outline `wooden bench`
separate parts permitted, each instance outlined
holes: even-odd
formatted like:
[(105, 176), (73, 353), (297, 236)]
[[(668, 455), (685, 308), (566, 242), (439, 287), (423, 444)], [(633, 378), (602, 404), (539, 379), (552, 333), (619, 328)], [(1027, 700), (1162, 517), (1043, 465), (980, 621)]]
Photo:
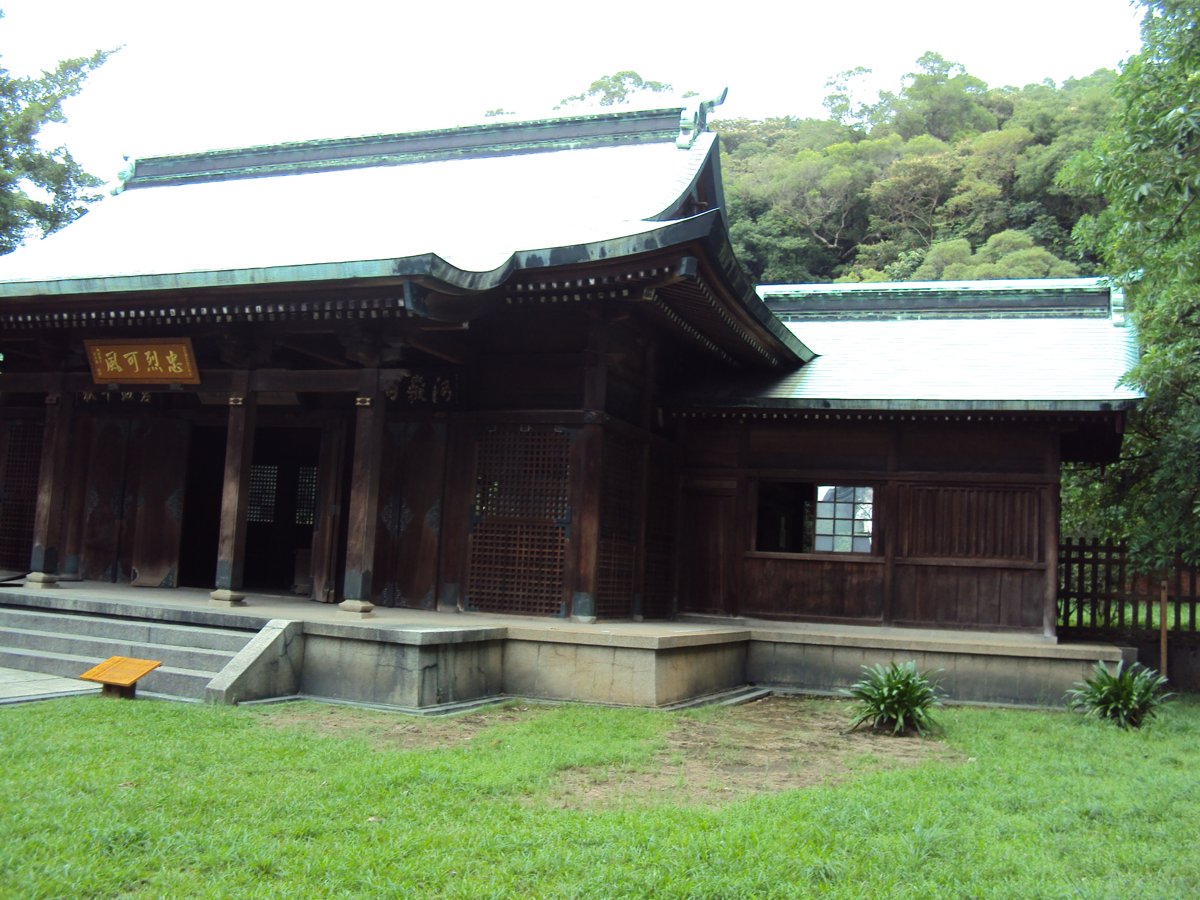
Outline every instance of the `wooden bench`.
[(136, 692), (136, 682), (145, 675), (162, 665), (161, 661), (150, 660), (118, 656), (113, 656), (81, 674), (79, 678), (102, 684), (102, 696), (134, 699)]

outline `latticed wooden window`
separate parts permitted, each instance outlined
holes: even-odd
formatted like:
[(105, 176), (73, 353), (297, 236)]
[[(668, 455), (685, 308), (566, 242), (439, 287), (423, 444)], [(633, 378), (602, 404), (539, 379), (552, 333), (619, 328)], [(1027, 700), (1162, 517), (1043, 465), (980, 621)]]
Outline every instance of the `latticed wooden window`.
[(298, 470), (298, 477), (295, 519), (295, 525), (313, 525), (315, 520), (317, 489), (317, 466), (300, 466)]
[(247, 521), (255, 523), (273, 523), (275, 519), (275, 510), (278, 467), (273, 465), (262, 465), (256, 464), (251, 466), (250, 480), (247, 509)]
[(0, 567), (24, 571), (30, 563), (39, 474), (43, 427), (41, 422), (14, 421), (7, 426), (7, 441), (0, 439), (0, 449), (7, 448), (1, 463), (3, 467), (0, 483)]
[(471, 533), (468, 602), (471, 608), (490, 611), (548, 615), (560, 613), (564, 599), (564, 573), (569, 509), (568, 496), (570, 450), (573, 433), (566, 429), (544, 426), (535, 427), (497, 426), (478, 435), (473, 529)]

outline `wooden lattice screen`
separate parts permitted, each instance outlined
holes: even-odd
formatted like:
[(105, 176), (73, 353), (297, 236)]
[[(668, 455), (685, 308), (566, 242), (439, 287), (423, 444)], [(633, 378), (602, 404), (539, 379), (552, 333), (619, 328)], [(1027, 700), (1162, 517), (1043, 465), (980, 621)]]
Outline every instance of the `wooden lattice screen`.
[(4, 435), (0, 435), (0, 533), (0, 568), (23, 571), (27, 570), (31, 558), (32, 536), (37, 498), (43, 428), (42, 423), (34, 421), (13, 421), (6, 426)]
[(607, 618), (626, 617), (630, 615), (635, 587), (638, 518), (636, 504), (641, 468), (641, 447), (630, 440), (609, 434), (605, 439), (601, 493), (598, 574), (596, 604), (596, 615)]
[(498, 426), (479, 434), (476, 468), (474, 519), (470, 542), (470, 567), (467, 602), (470, 608), (485, 611), (543, 615), (561, 614), (565, 598), (564, 575), (569, 511), (568, 492), (570, 451), (573, 435), (570, 430), (546, 426)]

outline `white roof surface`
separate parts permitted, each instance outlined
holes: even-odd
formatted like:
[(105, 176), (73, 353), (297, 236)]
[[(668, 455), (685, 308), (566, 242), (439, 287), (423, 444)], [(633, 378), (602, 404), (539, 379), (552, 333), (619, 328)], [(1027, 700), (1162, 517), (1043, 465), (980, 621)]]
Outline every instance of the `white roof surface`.
[(412, 163), (131, 189), (96, 203), (84, 217), (59, 232), (0, 258), (0, 282), (38, 282), (203, 272), (243, 273), (271, 268), (399, 259), (433, 253), (463, 271), (484, 272), (501, 267), (515, 252), (572, 246), (655, 231), (663, 223), (650, 221), (671, 207), (696, 177), (713, 146), (714, 134), (702, 133), (686, 151), (668, 141)]
[(1116, 326), (1111, 319), (1098, 317), (1050, 318), (979, 318), (787, 322), (787, 327), (819, 356), (773, 385), (766, 397), (802, 399), (945, 401), (1125, 401), (1144, 396), (1137, 390), (1119, 382), (1136, 360), (1136, 333), (1130, 325)]

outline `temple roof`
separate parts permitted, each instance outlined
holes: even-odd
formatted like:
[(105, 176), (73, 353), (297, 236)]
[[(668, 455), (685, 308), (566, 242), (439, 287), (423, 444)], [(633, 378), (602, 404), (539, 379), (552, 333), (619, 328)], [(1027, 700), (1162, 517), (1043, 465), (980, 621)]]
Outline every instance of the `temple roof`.
[(1137, 359), (1136, 332), (1125, 319), (1122, 294), (1103, 279), (1081, 279), (881, 284), (760, 286), (758, 292), (792, 332), (819, 355), (811, 362), (785, 376), (727, 378), (718, 383), (699, 385), (675, 399), (680, 407), (793, 409), (902, 410), (1101, 411), (1127, 409), (1144, 395), (1121, 381)]
[[(619, 243), (624, 248), (657, 243), (653, 237), (679, 219), (678, 208), (712, 151), (714, 134), (700, 133), (687, 148), (676, 147), (680, 109), (597, 115), (546, 121), (263, 147), (137, 160), (123, 192), (100, 202), (69, 227), (0, 259), (0, 296), (168, 289), (387, 275), (403, 268), (397, 261), (431, 254), (463, 274), (497, 272), (519, 254), (549, 257), (555, 249)], [(592, 252), (607, 256), (611, 249), (598, 245)]]
[[(139, 320), (150, 309), (160, 323), (210, 321), (215, 307), (224, 315), (257, 316), (256, 294), (280, 288), (271, 299), (312, 291), (375, 290), (372, 300), (424, 316), (467, 315), (463, 304), (434, 307), (421, 296), (482, 298), (470, 315), (481, 315), (510, 291), (558, 292), (613, 281), (613, 266), (630, 265), (638, 298), (655, 287), (641, 270), (660, 273), (659, 314), (727, 360), (784, 368), (813, 356), (764, 306), (738, 266), (729, 245), (715, 135), (706, 131), (708, 111), (724, 97), (691, 106), (595, 113), (521, 122), (505, 121), (432, 131), (291, 143), (135, 160), (125, 176), (124, 190), (99, 202), (69, 227), (0, 258), (0, 324), (26, 328), (84, 324), (85, 308), (119, 322)], [(226, 296), (236, 301), (232, 314), (220, 304)], [(302, 305), (285, 313), (306, 315)]]

